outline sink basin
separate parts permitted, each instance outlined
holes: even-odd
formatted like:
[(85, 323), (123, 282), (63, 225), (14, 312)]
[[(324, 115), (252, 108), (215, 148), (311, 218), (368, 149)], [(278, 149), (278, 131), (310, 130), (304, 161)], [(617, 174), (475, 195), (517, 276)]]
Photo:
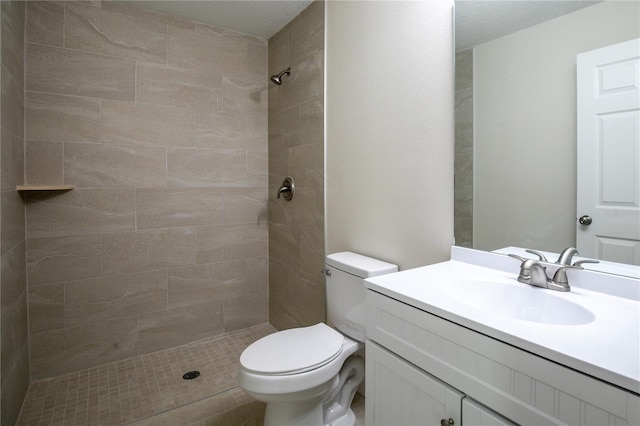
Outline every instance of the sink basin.
[(578, 325), (592, 322), (595, 318), (592, 312), (577, 304), (564, 298), (556, 296), (553, 291), (519, 283), (505, 283), (488, 281), (460, 280), (448, 283), (446, 290), (449, 295), (455, 298), (461, 303), (489, 313), (513, 319), (540, 323), (560, 325)]

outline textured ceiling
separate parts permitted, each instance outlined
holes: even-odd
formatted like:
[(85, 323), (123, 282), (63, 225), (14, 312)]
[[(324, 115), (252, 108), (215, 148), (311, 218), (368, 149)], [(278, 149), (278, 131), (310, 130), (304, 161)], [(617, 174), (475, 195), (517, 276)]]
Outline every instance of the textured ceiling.
[(514, 32), (597, 3), (600, 1), (572, 0), (568, 1), (550, 0), (537, 1), (519, 0), (455, 0), (456, 51), (462, 51), (481, 43), (495, 39)]
[[(313, 0), (179, 0), (144, 1), (128, 1), (139, 7), (179, 17), (268, 39), (281, 29), (308, 6)], [(599, 1), (573, 0), (456, 0), (456, 51), (464, 50), (476, 45), (537, 24), (591, 5)]]
[(182, 0), (174, 1), (128, 1), (127, 3), (158, 12), (184, 18), (195, 21), (268, 39), (282, 28), (308, 6), (313, 0), (283, 0), (279, 1), (267, 0), (202, 0), (198, 1)]

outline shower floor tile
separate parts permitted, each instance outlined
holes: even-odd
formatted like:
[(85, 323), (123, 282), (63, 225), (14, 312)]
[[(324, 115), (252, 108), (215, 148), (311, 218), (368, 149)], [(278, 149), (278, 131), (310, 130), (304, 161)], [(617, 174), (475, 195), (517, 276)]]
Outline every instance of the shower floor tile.
[[(194, 424), (221, 425), (241, 425), (262, 424), (264, 404), (252, 400), (237, 387), (236, 377), (239, 357), (243, 349), (256, 340), (275, 331), (268, 323), (183, 346), (143, 355), (109, 364), (95, 367), (32, 383), (29, 387), (17, 425), (117, 425), (128, 424), (151, 425)], [(196, 380), (183, 380), (184, 372), (198, 370), (202, 374)]]

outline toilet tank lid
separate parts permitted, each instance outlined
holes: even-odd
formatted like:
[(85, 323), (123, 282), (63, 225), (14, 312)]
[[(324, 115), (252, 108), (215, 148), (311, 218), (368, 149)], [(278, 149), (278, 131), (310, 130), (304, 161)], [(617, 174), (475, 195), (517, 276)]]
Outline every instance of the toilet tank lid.
[(328, 255), (326, 258), (327, 265), (359, 277), (366, 278), (382, 275), (398, 271), (397, 265), (392, 264), (376, 259), (361, 255), (356, 253), (346, 251)]

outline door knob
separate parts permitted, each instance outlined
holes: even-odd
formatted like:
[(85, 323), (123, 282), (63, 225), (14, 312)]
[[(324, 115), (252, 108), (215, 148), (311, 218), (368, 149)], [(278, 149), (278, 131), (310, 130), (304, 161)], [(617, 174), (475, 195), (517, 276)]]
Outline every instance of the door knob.
[(592, 219), (591, 217), (587, 215), (582, 215), (578, 220), (578, 222), (582, 225), (588, 226), (589, 225), (592, 223)]

